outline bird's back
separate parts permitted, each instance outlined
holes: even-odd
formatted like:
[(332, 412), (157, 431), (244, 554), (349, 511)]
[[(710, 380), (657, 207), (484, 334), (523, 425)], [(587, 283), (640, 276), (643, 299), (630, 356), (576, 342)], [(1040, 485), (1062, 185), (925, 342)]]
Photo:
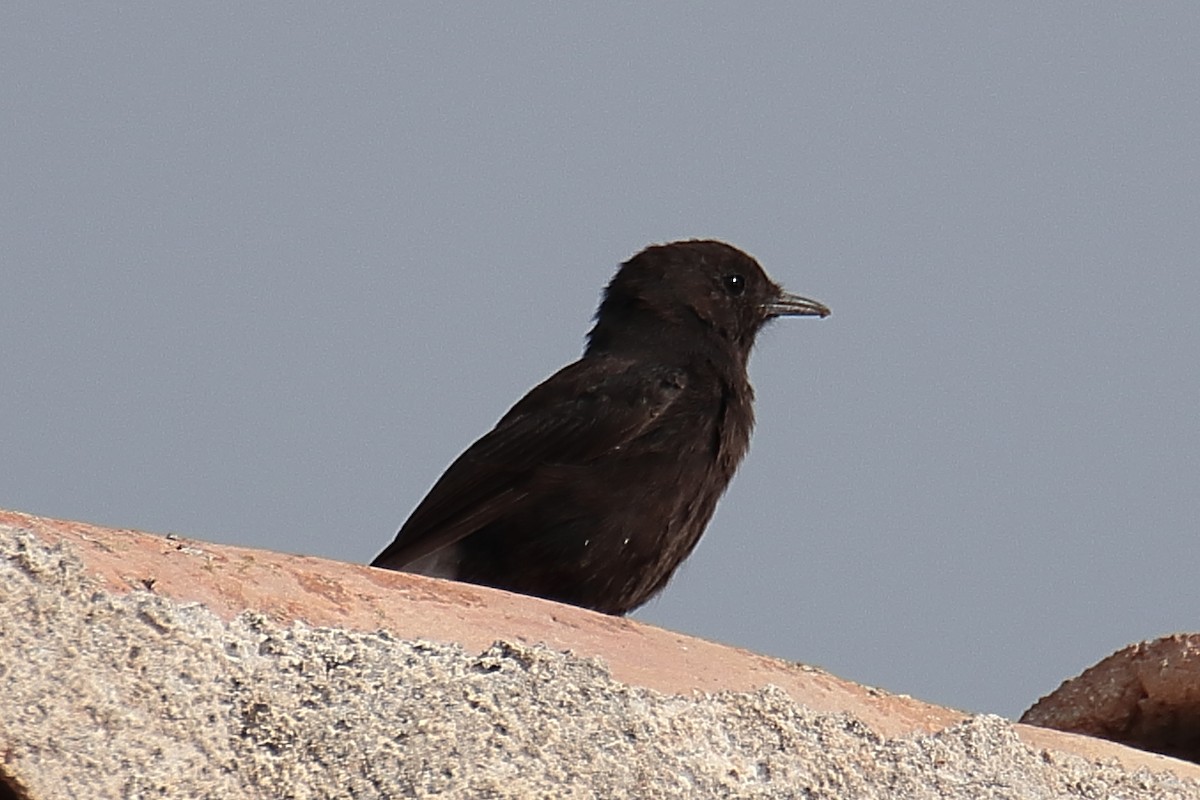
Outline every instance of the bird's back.
[(754, 421), (746, 364), (757, 332), (768, 320), (781, 315), (827, 315), (824, 305), (782, 292), (748, 255), (722, 242), (692, 241), (649, 247), (624, 264), (606, 288), (584, 356), (532, 389), (449, 467), (373, 564), (488, 585), (622, 615), (661, 590), (698, 541), (746, 451)]

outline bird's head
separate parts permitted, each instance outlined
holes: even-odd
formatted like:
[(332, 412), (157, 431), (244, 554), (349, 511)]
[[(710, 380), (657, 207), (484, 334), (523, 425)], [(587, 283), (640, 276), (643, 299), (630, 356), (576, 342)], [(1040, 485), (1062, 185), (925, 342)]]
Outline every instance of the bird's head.
[(714, 240), (689, 240), (647, 247), (622, 265), (606, 289), (589, 338), (589, 350), (612, 347), (624, 341), (657, 336), (714, 334), (744, 355), (748, 353), (760, 328), (767, 322), (779, 316), (827, 316), (831, 311), (819, 302), (787, 293), (769, 278), (754, 258), (733, 246)]

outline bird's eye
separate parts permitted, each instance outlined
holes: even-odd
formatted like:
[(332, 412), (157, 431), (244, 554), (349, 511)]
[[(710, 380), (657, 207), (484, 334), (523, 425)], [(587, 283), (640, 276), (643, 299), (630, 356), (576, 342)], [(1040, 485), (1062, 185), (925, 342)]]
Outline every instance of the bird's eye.
[(746, 282), (744, 276), (740, 274), (729, 274), (722, 277), (722, 282), (727, 292), (733, 296), (740, 296), (745, 292), (746, 286)]

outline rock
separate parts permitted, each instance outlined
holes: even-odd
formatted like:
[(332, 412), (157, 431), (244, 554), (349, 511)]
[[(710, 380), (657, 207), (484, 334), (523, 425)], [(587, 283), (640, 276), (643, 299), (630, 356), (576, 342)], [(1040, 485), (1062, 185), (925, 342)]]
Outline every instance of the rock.
[(1178, 634), (1128, 646), (1064, 683), (1025, 712), (1021, 719), (1023, 723), (1104, 738), (1149, 751), (1200, 763), (1200, 634)]
[(1200, 767), (1104, 742), (962, 713), (853, 684), (818, 670), (546, 601), (366, 567), (0, 512), (0, 675), (6, 703), (0, 719), (1, 789), (32, 800), (59, 798), (586, 797), (1022, 798), (1047, 797), (1200, 798)]

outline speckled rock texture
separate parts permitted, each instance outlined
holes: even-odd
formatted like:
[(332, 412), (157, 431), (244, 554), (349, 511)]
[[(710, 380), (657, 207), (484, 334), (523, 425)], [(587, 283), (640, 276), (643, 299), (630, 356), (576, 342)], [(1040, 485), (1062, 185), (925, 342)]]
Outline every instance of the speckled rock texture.
[[(3, 780), (21, 798), (355, 798), (418, 797), (511, 798), (1200, 798), (1193, 766), (1108, 745), (1102, 761), (1070, 754), (1075, 737), (1042, 732), (1053, 747), (1030, 746), (1026, 729), (1001, 719), (926, 711), (923, 704), (866, 690), (838, 703), (877, 708), (877, 715), (819, 710), (797, 699), (798, 683), (741, 690), (667, 692), (615, 679), (604, 657), (585, 657), (527, 641), (507, 629), (484, 649), (400, 637), (394, 632), (303, 623), (303, 597), (230, 615), (166, 592), (166, 581), (131, 565), (126, 587), (118, 589), (69, 543), (30, 526), (0, 524), (0, 740)], [(755, 668), (814, 682), (813, 705), (828, 708), (841, 683), (727, 648), (730, 660), (752, 660)], [(579, 630), (594, 616), (537, 601), (532, 612), (561, 614)], [(83, 539), (110, 555), (123, 545), (122, 532), (91, 533)], [(353, 608), (365, 603), (350, 576), (339, 590), (323, 587)], [(242, 578), (256, 573), (241, 556), (225, 562)], [(173, 559), (188, 545), (153, 537)], [(368, 569), (317, 561), (359, 576), (374, 579)], [(718, 646), (675, 636), (675, 647)], [(469, 617), (486, 613), (441, 599)], [(636, 635), (623, 624), (614, 630), (620, 642)]]
[(1200, 634), (1177, 634), (1131, 645), (1111, 655), (1041, 699), (1022, 716), (1021, 722), (1065, 731), (1101, 737), (1135, 747), (1200, 763)]

